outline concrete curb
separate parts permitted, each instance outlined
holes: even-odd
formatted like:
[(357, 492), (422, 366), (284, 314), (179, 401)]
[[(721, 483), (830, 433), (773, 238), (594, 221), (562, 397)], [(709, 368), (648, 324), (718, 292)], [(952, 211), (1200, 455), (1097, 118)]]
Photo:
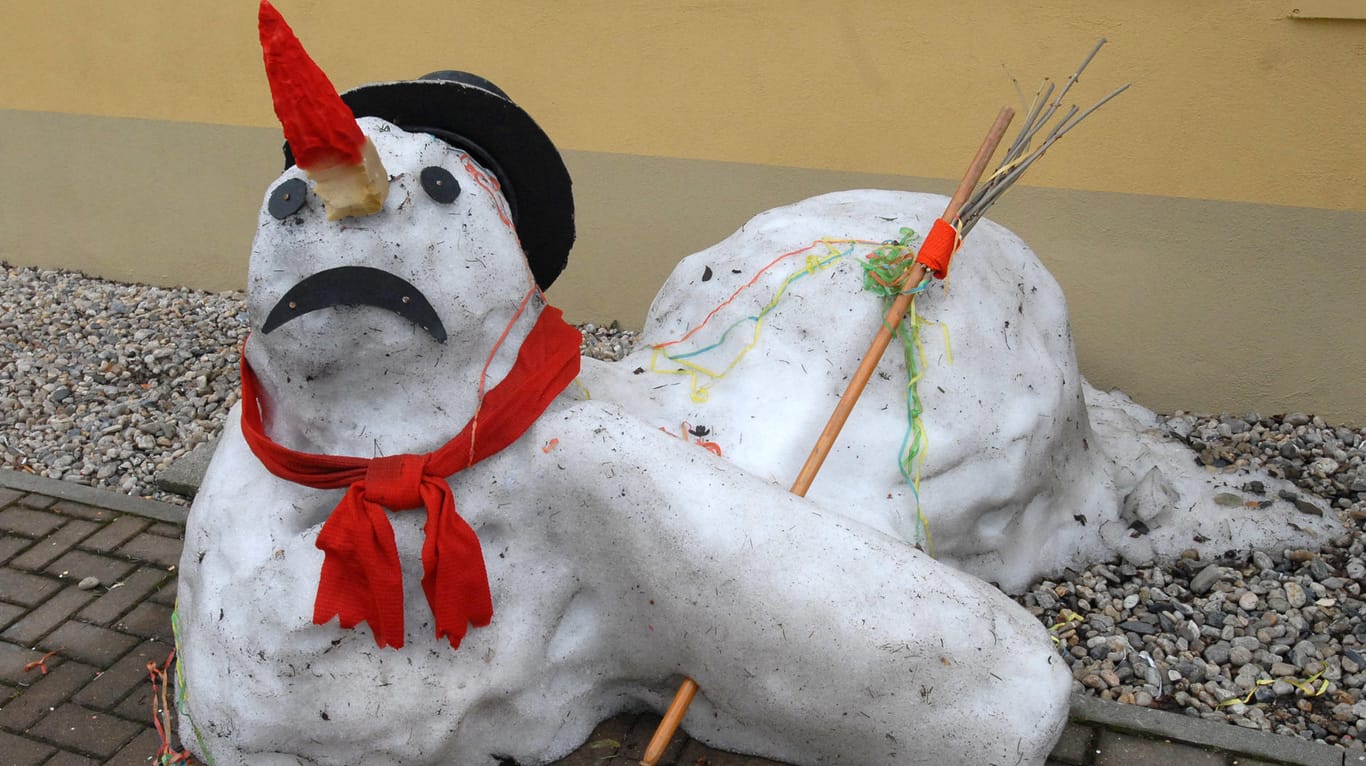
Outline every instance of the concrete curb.
[(139, 497), (124, 495), (108, 490), (6, 469), (0, 469), (0, 486), (25, 492), (39, 494), (169, 523), (185, 525), (189, 508)]
[(1276, 763), (1293, 764), (1297, 766), (1342, 766), (1346, 764), (1366, 763), (1366, 754), (1346, 760), (1347, 752), (1334, 746), (1235, 726), (1174, 713), (1107, 701), (1081, 694), (1074, 694), (1070, 701), (1070, 716), (1072, 721), (1119, 731), (1134, 733), (1150, 738), (1176, 741)]
[(217, 448), (218, 438), (216, 437), (197, 446), (186, 455), (172, 462), (170, 466), (155, 477), (155, 483), (159, 489), (189, 498), (193, 498), (201, 485), (209, 463)]

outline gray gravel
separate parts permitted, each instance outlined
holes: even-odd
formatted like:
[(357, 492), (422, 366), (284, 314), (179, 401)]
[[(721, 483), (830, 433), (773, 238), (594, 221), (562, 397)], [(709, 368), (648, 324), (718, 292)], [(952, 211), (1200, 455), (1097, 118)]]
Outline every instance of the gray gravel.
[[(1218, 416), (1179, 412), (1166, 420), (1167, 432), (1191, 446), (1193, 459), (1212, 472), (1233, 472), (1251, 466), (1294, 481), (1302, 493), (1323, 498), (1340, 514), (1349, 531), (1323, 551), (1229, 551), (1215, 561), (1201, 560), (1192, 550), (1176, 561), (1154, 566), (1108, 563), (1039, 583), (1017, 599), (1052, 631), (1081, 691), (1101, 697), (1359, 749), (1366, 730), (1366, 624), (1361, 589), (1366, 577), (1366, 554), (1359, 531), (1366, 516), (1366, 430), (1327, 423), (1309, 414)], [(154, 478), (170, 464), (216, 433), (239, 394), (238, 353), (247, 329), (242, 292), (216, 293), (113, 283), (68, 272), (4, 266), (0, 292), (0, 466), (184, 505), (185, 499), (155, 489)], [(615, 361), (631, 351), (636, 333), (584, 324), (584, 354)], [(1264, 496), (1265, 488), (1250, 480), (1234, 500)]]
[[(1293, 481), (1303, 491), (1281, 493), (1290, 502), (1315, 494), (1337, 510), (1348, 531), (1322, 550), (1228, 551), (1215, 560), (1201, 560), (1194, 550), (1158, 566), (1138, 567), (1125, 563), (1106, 563), (1038, 584), (1017, 599), (1051, 629), (1073, 673), (1076, 689), (1104, 698), (1362, 750), (1366, 724), (1366, 604), (1361, 596), (1366, 570), (1361, 528), (1366, 515), (1366, 430), (1330, 425), (1308, 414), (1216, 416), (1179, 412), (1166, 420), (1167, 432), (1191, 446), (1193, 459), (1212, 472), (1232, 473), (1250, 466)], [(1245, 482), (1229, 501), (1258, 502), (1268, 490), (1256, 480)]]
[(242, 293), (217, 293), (128, 285), (93, 279), (70, 272), (6, 266), (0, 290), (0, 467), (173, 502), (182, 501), (154, 490), (154, 475), (220, 430), (228, 409), (239, 397), (238, 353), (247, 329)]

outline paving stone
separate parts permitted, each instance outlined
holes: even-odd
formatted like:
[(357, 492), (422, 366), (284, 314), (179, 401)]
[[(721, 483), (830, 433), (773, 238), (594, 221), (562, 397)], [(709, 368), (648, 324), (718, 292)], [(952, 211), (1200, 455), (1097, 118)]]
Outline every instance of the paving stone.
[(1096, 739), (1094, 766), (1169, 766), (1174, 763), (1183, 766), (1226, 766), (1226, 758), (1222, 754), (1170, 741), (1143, 738), (1102, 729)]
[(7, 640), (26, 645), (33, 645), (68, 619), (94, 597), (92, 593), (79, 590), (74, 584), (60, 592), (5, 629), (0, 636)]
[(66, 701), (69, 697), (94, 678), (98, 670), (91, 666), (68, 660), (45, 675), (40, 676), (16, 698), (8, 702), (0, 711), (0, 728), (22, 734), (35, 724), (52, 709)]
[(173, 641), (173, 632), (171, 623), (172, 607), (147, 601), (139, 604), (115, 623), (113, 627), (122, 632), (144, 638), (154, 638), (168, 643)]
[(621, 737), (621, 753), (629, 757), (632, 762), (643, 756), (644, 750), (658, 725), (660, 720), (659, 716), (651, 714), (640, 714), (628, 717), (627, 726)]
[(708, 766), (784, 766), (777, 762), (762, 758), (751, 756), (744, 756), (727, 753), (710, 749), (690, 739), (676, 760), (676, 764), (690, 766), (699, 762), (704, 763)]
[(99, 524), (79, 519), (68, 521), (53, 533), (36, 542), (21, 554), (9, 562), (9, 566), (32, 571), (41, 570), (56, 559), (69, 551), (76, 545), (99, 528)]
[(0, 564), (2, 564), (34, 544), (35, 541), (16, 535), (6, 535), (0, 538)]
[(137, 724), (69, 703), (59, 706), (34, 726), (30, 732), (35, 736), (54, 743), (62, 748), (90, 753), (102, 759), (110, 757), (136, 736), (142, 728)]
[[(0, 683), (16, 686), (27, 686), (39, 678), (42, 674), (38, 667), (28, 671), (23, 670), (25, 666), (42, 658), (45, 652), (6, 642), (0, 642)], [(49, 672), (65, 661), (59, 656), (54, 656), (45, 661)]]
[[(684, 734), (676, 734), (660, 759), (661, 764), (688, 766), (701, 762), (713, 766), (783, 766), (776, 762), (750, 756), (740, 756), (710, 749), (690, 739)], [(619, 737), (620, 747), (615, 757), (623, 758), (629, 763), (634, 763), (641, 758), (660, 721), (659, 716), (651, 714), (617, 717), (626, 725)], [(591, 739), (576, 755), (582, 755), (585, 749), (593, 754)], [(603, 762), (604, 753), (596, 753), (597, 762)], [(583, 761), (590, 764), (595, 761)]]
[(121, 749), (111, 758), (105, 762), (103, 766), (147, 766), (152, 763), (155, 756), (162, 743), (154, 729), (147, 727), (140, 734)]
[(120, 581), (112, 583), (105, 583), (107, 590), (80, 612), (78, 616), (86, 621), (102, 625), (109, 625), (148, 596), (156, 591), (161, 584), (168, 579), (168, 574), (162, 570), (144, 567), (134, 571)]
[(138, 643), (137, 639), (109, 629), (72, 620), (64, 623), (42, 640), (43, 648), (61, 651), (63, 655), (76, 660), (90, 663), (99, 667), (108, 667)]
[(66, 521), (61, 516), (45, 511), (13, 506), (0, 510), (0, 530), (34, 539), (44, 537), (62, 525)]
[(67, 516), (102, 522), (111, 520), (117, 515), (111, 510), (69, 500), (62, 500), (53, 504), (51, 508), (54, 512)]
[(100, 766), (100, 762), (88, 757), (65, 751), (59, 751), (48, 760), (44, 762), (42, 766)]
[(149, 679), (148, 683), (136, 685), (128, 696), (113, 709), (114, 714), (124, 719), (143, 722), (150, 728), (153, 724), (151, 708), (154, 693)]
[(157, 523), (148, 529), (149, 533), (178, 540), (183, 539), (184, 529), (182, 525), (167, 523)]
[[(664, 764), (682, 764), (686, 763), (690, 766), (696, 759), (689, 761), (682, 760), (684, 751), (692, 741), (688, 735), (680, 728), (670, 740), (662, 754), (660, 762)], [(644, 749), (649, 743), (658, 727), (658, 718), (651, 718), (646, 728), (639, 756), (644, 756)]]
[(35, 493), (29, 493), (20, 498), (18, 503), (23, 506), (38, 509), (49, 509), (58, 499), (51, 496)]
[(16, 605), (0, 603), (0, 630), (3, 630), (27, 612), (24, 608)]
[(178, 578), (173, 577), (161, 585), (161, 587), (149, 598), (153, 602), (167, 606), (174, 607), (177, 599)]
[(111, 710), (138, 686), (151, 684), (147, 666), (149, 662), (162, 667), (171, 653), (172, 647), (168, 644), (150, 641), (144, 641), (126, 654), (93, 681), (75, 694), (71, 699), (76, 703), (96, 710)]
[(119, 552), (124, 555), (163, 566), (168, 569), (178, 565), (181, 548), (180, 541), (144, 532), (136, 536), (120, 547)]
[(117, 518), (107, 524), (96, 534), (83, 541), (81, 547), (101, 552), (111, 552), (140, 532), (146, 529), (151, 524), (146, 520), (128, 514)]
[(5, 762), (14, 766), (41, 766), (56, 750), (51, 746), (26, 738), (0, 731), (0, 753), (5, 758)]
[(1055, 745), (1050, 756), (1054, 761), (1072, 766), (1082, 766), (1091, 748), (1095, 733), (1091, 727), (1070, 721), (1058, 741)]
[(32, 607), (46, 600), (63, 587), (63, 583), (55, 579), (2, 567), (0, 571), (0, 599), (23, 606)]
[(615, 762), (621, 752), (621, 745), (631, 727), (635, 721), (636, 716), (621, 715), (599, 723), (582, 746), (565, 758), (555, 762), (551, 766), (598, 766)]
[(108, 585), (118, 581), (136, 568), (136, 564), (121, 558), (101, 555), (81, 550), (71, 550), (48, 565), (45, 571), (49, 574), (78, 581), (86, 577), (93, 576), (99, 579), (101, 583)]
[(10, 488), (0, 487), (0, 509), (17, 501), (23, 497), (24, 493)]

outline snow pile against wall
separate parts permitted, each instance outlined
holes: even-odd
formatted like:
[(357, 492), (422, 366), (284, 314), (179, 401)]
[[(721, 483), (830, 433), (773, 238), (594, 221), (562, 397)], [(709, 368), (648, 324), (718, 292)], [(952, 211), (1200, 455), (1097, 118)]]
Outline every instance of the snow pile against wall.
[[(1153, 414), (1118, 394), (1091, 389), (1078, 370), (1063, 294), (1035, 254), (1011, 232), (987, 220), (968, 236), (946, 282), (933, 284), (916, 299), (914, 337), (906, 354), (893, 343), (807, 497), (934, 554), (938, 559), (1016, 592), (1041, 575), (1116, 557), (1142, 562), (1194, 548), (1207, 555), (1234, 549), (1315, 546), (1337, 527), (1331, 515), (1277, 498), (1290, 485), (1260, 473), (1212, 474), (1196, 464), (1188, 448), (1164, 437)], [(632, 376), (589, 366), (595, 396), (619, 401), (668, 432), (705, 442), (750, 473), (790, 486), (882, 320), (883, 301), (865, 288), (864, 263), (889, 241), (915, 246), (945, 206), (940, 196), (888, 191), (853, 191), (824, 195), (758, 215), (727, 240), (681, 261), (652, 304), (637, 352), (618, 364), (638, 374)], [(1256, 480), (1270, 490), (1231, 504), (1243, 484)]]

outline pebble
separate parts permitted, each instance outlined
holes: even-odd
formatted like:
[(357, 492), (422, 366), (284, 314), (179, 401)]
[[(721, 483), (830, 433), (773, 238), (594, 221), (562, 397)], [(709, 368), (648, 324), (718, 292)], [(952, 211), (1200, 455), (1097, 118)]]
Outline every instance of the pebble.
[(1307, 601), (1307, 596), (1304, 588), (1298, 583), (1294, 581), (1287, 581), (1284, 586), (1287, 607), (1298, 609), (1304, 606)]
[(92, 576), (88, 576), (79, 581), (77, 587), (81, 590), (91, 590), (97, 587), (101, 584), (99, 578)]
[(1190, 582), (1189, 587), (1192, 592), (1198, 595), (1208, 594), (1214, 583), (1218, 581), (1223, 572), (1223, 568), (1216, 565), (1208, 565), (1199, 572)]
[[(1356, 749), (1366, 737), (1366, 553), (1360, 532), (1366, 516), (1366, 429), (1329, 424), (1307, 413), (1233, 416), (1177, 412), (1165, 419), (1166, 432), (1192, 446), (1192, 458), (1219, 472), (1253, 467), (1297, 484), (1297, 491), (1278, 495), (1307, 513), (1319, 513), (1318, 502), (1339, 515), (1349, 532), (1319, 550), (1230, 551), (1213, 563), (1191, 556), (1153, 566), (1111, 561), (1039, 582), (1016, 599), (1045, 625), (1051, 626), (1078, 692)], [(114, 283), (66, 271), (0, 266), (0, 467), (180, 504), (186, 499), (156, 490), (154, 476), (199, 444), (217, 435), (239, 394), (238, 353), (248, 330), (242, 292), (217, 293)], [(631, 351), (639, 336), (613, 324), (582, 324), (584, 355), (617, 362)], [(1243, 484), (1242, 492), (1274, 502), (1263, 481)], [(86, 577), (78, 587), (99, 588), (99, 579)]]

